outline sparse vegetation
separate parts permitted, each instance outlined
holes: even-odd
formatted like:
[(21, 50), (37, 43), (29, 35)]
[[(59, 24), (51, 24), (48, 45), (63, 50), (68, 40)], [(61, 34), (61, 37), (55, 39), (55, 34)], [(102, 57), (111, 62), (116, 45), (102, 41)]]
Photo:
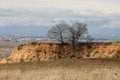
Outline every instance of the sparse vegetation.
[(60, 42), (61, 44), (66, 43), (70, 43), (72, 46), (74, 50), (77, 46), (76, 46), (78, 43), (81, 37), (84, 38), (84, 34), (87, 34), (87, 26), (86, 28), (87, 25), (83, 23), (76, 23), (69, 25), (71, 24), (62, 23), (58, 23), (60, 24), (56, 24), (56, 25), (52, 27), (53, 28), (49, 30), (48, 33), (48, 37), (52, 38), (53, 40), (53, 38)]
[(32, 42), (31, 45), (35, 45), (39, 43), (36, 42)]
[(62, 44), (58, 43), (36, 43), (33, 45), (32, 46), (30, 42), (30, 44), (20, 45), (14, 48), (10, 56), (6, 57), (0, 58), (0, 63), (12, 63), (21, 62), (25, 61), (23, 62), (27, 62), (31, 61), (29, 62), (41, 61), (45, 61), (61, 59), (72, 59), (76, 58), (74, 59), (89, 58), (120, 58), (120, 43), (105, 43), (99, 42), (101, 43), (93, 42), (85, 43), (87, 42), (80, 42), (82, 43), (78, 43), (77, 46), (77, 47), (79, 47), (74, 50), (71, 45), (66, 43)]
[(86, 59), (76, 60), (70, 59), (72, 60), (59, 60), (44, 62), (24, 63), (8, 64), (0, 65), (0, 80), (120, 80), (120, 63), (119, 65), (120, 61), (119, 59)]
[[(73, 51), (70, 44), (66, 43), (62, 44), (58, 43), (35, 43), (19, 45), (13, 52), (11, 58), (7, 57), (4, 57), (0, 59), (6, 62), (4, 63), (15, 61), (16, 59), (16, 63), (18, 60), (18, 63), (6, 64), (0, 64), (0, 80), (120, 80), (120, 60), (119, 51), (120, 53), (119, 47), (120, 43), (116, 42), (106, 42), (108, 43), (102, 42), (91, 42), (85, 43), (87, 42), (81, 42), (80, 44), (79, 42), (77, 47), (82, 47), (75, 51)], [(110, 57), (108, 56), (112, 54), (113, 58)], [(94, 59), (89, 59), (92, 57), (94, 57)], [(107, 55), (102, 55), (104, 53)], [(91, 51), (93, 52), (95, 53), (91, 53)], [(86, 58), (88, 59), (84, 59), (84, 57)], [(27, 61), (29, 62), (25, 62), (25, 60)], [(19, 51), (18, 49), (19, 47)], [(87, 54), (86, 52), (87, 50)], [(96, 58), (97, 56), (97, 60)]]

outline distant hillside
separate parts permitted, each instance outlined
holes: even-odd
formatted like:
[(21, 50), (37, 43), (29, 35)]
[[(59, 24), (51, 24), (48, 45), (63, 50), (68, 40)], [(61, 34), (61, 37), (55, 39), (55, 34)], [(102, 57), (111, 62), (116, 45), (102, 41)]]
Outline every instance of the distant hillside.
[(40, 61), (44, 61), (60, 59), (69, 59), (76, 58), (74, 59), (87, 58), (120, 58), (120, 44), (119, 42), (115, 42), (113, 43), (80, 43), (78, 47), (75, 49), (77, 50), (73, 50), (71, 45), (67, 44), (63, 44), (63, 45), (56, 43), (37, 43), (23, 44), (18, 46), (14, 48), (10, 56), (8, 57), (4, 57), (0, 59), (0, 63), (6, 63), (23, 62), (29, 62)]

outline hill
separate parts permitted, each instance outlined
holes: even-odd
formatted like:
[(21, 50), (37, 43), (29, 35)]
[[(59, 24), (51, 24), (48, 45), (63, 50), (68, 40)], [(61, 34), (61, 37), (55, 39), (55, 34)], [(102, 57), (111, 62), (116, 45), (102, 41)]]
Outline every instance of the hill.
[(31, 62), (42, 61), (46, 61), (60, 59), (73, 59), (90, 58), (120, 58), (120, 43), (118, 42), (101, 43), (96, 42), (92, 43), (79, 43), (75, 50), (73, 50), (71, 45), (69, 44), (62, 44), (62, 45), (58, 43), (38, 43), (32, 42), (34, 43), (26, 44), (22, 44), (18, 46), (15, 47), (12, 52), (10, 56), (8, 57), (3, 57), (0, 59), (0, 63), (7, 63), (24, 62)]

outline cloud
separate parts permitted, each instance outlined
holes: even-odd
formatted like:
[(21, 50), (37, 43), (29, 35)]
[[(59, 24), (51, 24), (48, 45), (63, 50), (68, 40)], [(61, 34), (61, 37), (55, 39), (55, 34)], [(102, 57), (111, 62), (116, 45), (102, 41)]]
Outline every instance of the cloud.
[(6, 8), (8, 9), (4, 8), (0, 8), (0, 26), (4, 27), (4, 26), (16, 24), (17, 25), (25, 25), (23, 26), (28, 25), (26, 26), (34, 25), (38, 26), (45, 25), (52, 25), (58, 22), (63, 21), (69, 22), (76, 21), (88, 23), (86, 22), (90, 23), (88, 22), (100, 23), (104, 26), (103, 27), (115, 28), (119, 26), (120, 20), (120, 15), (118, 14), (106, 14), (102, 12), (98, 11), (90, 10), (69, 10), (57, 8), (42, 8), (28, 9), (24, 9), (20, 8), (22, 9)]
[(24, 25), (38, 25), (36, 26), (45, 25), (52, 25), (54, 23), (58, 22), (60, 20), (66, 20), (66, 22), (69, 18), (69, 20), (71, 19), (75, 19), (79, 17), (79, 15), (70, 10), (65, 10), (53, 8), (41, 8), (39, 9), (31, 9), (33, 10), (27, 9), (28, 10), (24, 9), (0, 9), (0, 26), (13, 25), (11, 24)]
[(103, 25), (103, 27), (111, 29), (120, 29), (120, 19), (116, 19), (118, 20), (113, 20), (111, 21), (107, 24)]
[[(110, 34), (115, 36), (120, 35), (120, 31), (119, 33), (120, 27), (120, 15), (116, 13), (108, 14), (107, 14), (103, 12), (91, 10), (92, 9), (86, 10), (73, 10), (57, 8), (33, 8), (29, 9), (21, 8), (0, 8), (0, 27), (7, 27), (5, 28), (4, 29), (4, 33), (8, 31), (10, 32), (8, 33), (12, 32), (10, 28), (11, 26), (14, 32), (15, 29), (17, 31), (12, 33), (16, 33), (18, 31), (20, 35), (20, 33), (17, 29), (18, 26), (20, 30), (20, 27), (24, 30), (24, 29), (29, 32), (30, 31), (33, 35), (35, 32), (32, 27), (39, 29), (39, 28), (37, 27), (42, 27), (42, 28), (40, 28), (41, 31), (39, 32), (42, 32), (42, 29), (43, 28), (45, 31), (45, 26), (47, 26), (46, 28), (50, 27), (59, 22), (63, 22), (64, 21), (69, 23), (74, 22), (83, 22), (88, 24), (88, 27), (87, 25), (90, 34), (94, 37), (98, 38), (101, 37), (106, 37), (110, 38), (114, 36), (110, 36)], [(29, 25), (31, 30), (26, 30), (29, 28)], [(36, 35), (37, 35), (39, 31), (35, 34)], [(21, 32), (22, 33), (28, 33), (26, 32)], [(23, 28), (26, 27), (28, 27), (27, 28)], [(15, 27), (12, 27), (13, 26)], [(103, 36), (104, 35), (106, 36)]]
[(9, 0), (11, 1), (7, 0), (0, 0), (0, 7), (9, 8), (30, 8), (28, 9), (34, 8), (49, 7), (60, 8), (64, 9), (79, 10), (85, 10), (89, 9), (96, 10), (108, 13), (113, 12), (120, 12), (120, 4), (119, 6), (120, 1), (118, 0), (34, 0), (36, 1), (32, 0)]
[(103, 24), (103, 28), (116, 29), (120, 29), (120, 15), (118, 14), (111, 14), (106, 18), (107, 20), (107, 22)]

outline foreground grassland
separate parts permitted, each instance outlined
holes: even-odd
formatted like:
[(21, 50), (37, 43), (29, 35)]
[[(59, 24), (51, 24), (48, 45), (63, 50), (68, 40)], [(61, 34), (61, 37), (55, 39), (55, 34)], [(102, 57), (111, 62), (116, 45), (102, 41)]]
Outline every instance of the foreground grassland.
[(1, 64), (0, 67), (0, 80), (120, 80), (120, 59), (85, 59), (75, 60), (71, 59), (73, 60), (57, 60), (44, 62), (24, 63), (6, 64)]

